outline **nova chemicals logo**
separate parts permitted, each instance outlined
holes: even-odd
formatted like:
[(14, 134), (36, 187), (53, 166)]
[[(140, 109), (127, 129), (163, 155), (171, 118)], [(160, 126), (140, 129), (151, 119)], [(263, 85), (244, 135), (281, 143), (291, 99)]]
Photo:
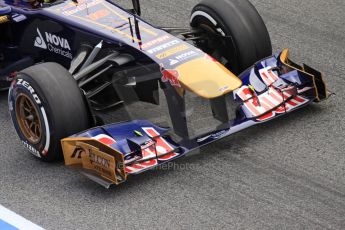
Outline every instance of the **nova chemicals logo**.
[(47, 46), (38, 28), (37, 27), (37, 31), (38, 35), (35, 40), (34, 46), (39, 48), (46, 49), (47, 49)]
[(42, 35), (42, 34), (38, 28), (37, 29), (37, 35), (39, 35), (35, 38), (34, 45), (34, 46), (42, 49), (46, 49), (50, 51), (51, 52), (58, 54), (67, 58), (72, 59), (71, 49), (68, 40), (57, 35), (46, 32), (45, 33), (45, 39)]

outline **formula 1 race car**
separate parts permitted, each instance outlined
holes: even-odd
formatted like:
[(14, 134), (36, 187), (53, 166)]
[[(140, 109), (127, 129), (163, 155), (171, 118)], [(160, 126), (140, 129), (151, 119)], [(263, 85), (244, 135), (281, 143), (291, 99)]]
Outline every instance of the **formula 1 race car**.
[(287, 49), (273, 55), (270, 38), (264, 22), (252, 4), (246, 0), (203, 0), (192, 9), (189, 28), (163, 27), (153, 26), (142, 19), (139, 1), (133, 0), (133, 9), (126, 9), (109, 0), (48, 0), (8, 1), (0, 0), (0, 88), (9, 87), (8, 103), (13, 124), (24, 146), (34, 155), (44, 161), (54, 161), (64, 158), (66, 165), (79, 169), (84, 175), (106, 187), (126, 181), (128, 176), (140, 173), (179, 158), (200, 147), (254, 125), (262, 123), (299, 109), (313, 102), (319, 102), (328, 98), (329, 94), (321, 73), (305, 64), (299, 65), (291, 61)]

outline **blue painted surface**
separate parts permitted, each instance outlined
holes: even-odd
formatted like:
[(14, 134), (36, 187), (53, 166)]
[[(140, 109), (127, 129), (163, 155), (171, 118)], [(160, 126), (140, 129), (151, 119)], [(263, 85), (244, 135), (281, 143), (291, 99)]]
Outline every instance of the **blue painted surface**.
[(0, 219), (0, 229), (3, 230), (17, 230), (19, 229), (15, 227), (4, 221)]

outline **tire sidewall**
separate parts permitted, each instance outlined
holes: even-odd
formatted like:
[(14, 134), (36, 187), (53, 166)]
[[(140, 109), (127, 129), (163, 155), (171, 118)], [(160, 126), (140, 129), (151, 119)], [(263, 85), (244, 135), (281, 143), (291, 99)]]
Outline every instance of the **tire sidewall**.
[(191, 18), (191, 26), (194, 27), (198, 25), (200, 20), (204, 20), (209, 22), (207, 23), (215, 27), (217, 32), (221, 35), (224, 36), (232, 36), (232, 31), (226, 26), (221, 18), (217, 14), (214, 10), (206, 6), (200, 5), (198, 5), (193, 9), (191, 17), (194, 13), (199, 11), (203, 13), (205, 15), (200, 14), (195, 16), (196, 17)]
[[(259, 13), (251, 3), (247, 0), (226, 0), (222, 1), (204, 0), (193, 8), (191, 15), (190, 23), (192, 27), (199, 27), (200, 22), (208, 21), (208, 25), (212, 25), (219, 33), (230, 37), (232, 41), (227, 41), (227, 44), (232, 43), (234, 55), (228, 57), (232, 57), (232, 61), (228, 59), (232, 72), (234, 69), (236, 74), (239, 74), (257, 61), (272, 55), (272, 46), (269, 34), (266, 26), (262, 18)], [(195, 13), (199, 11), (202, 13)]]
[[(192, 27), (199, 26), (201, 22), (207, 22), (208, 26), (213, 26), (218, 34), (222, 36), (230, 36), (232, 39), (232, 43), (227, 42), (226, 46), (229, 47), (233, 47), (235, 54), (236, 60), (231, 60), (237, 65), (235, 70), (240, 67), (241, 63), (241, 54), (238, 49), (238, 44), (231, 30), (225, 23), (217, 14), (214, 10), (208, 7), (202, 5), (198, 5), (193, 9), (193, 13), (192, 14), (199, 11), (203, 13), (203, 15), (197, 15), (193, 18), (191, 18), (191, 25)], [(231, 56), (230, 53), (229, 56)]]
[[(28, 149), (34, 156), (40, 158), (45, 161), (49, 161), (50, 159), (55, 157), (48, 154), (52, 152), (51, 146), (53, 146), (51, 142), (52, 138), (51, 137), (52, 133), (51, 130), (54, 130), (51, 122), (49, 118), (51, 114), (49, 106), (46, 102), (44, 95), (36, 83), (29, 77), (22, 73), (19, 73), (17, 77), (13, 81), (10, 88), (9, 93), (8, 99), (10, 116), (11, 116), (12, 122), (19, 137), (24, 147)], [(22, 93), (29, 97), (32, 101), (38, 112), (38, 115), (41, 122), (42, 131), (42, 136), (40, 141), (36, 144), (31, 143), (24, 135), (21, 130), (18, 123), (16, 113), (16, 100)]]

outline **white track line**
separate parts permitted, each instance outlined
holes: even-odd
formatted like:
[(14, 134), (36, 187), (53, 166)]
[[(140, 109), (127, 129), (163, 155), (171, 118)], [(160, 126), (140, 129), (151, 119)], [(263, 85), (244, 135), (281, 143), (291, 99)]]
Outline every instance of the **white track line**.
[(43, 228), (29, 221), (24, 218), (0, 205), (0, 225), (6, 223), (10, 226), (6, 229), (5, 227), (4, 230), (10, 229), (27, 230), (44, 230)]

